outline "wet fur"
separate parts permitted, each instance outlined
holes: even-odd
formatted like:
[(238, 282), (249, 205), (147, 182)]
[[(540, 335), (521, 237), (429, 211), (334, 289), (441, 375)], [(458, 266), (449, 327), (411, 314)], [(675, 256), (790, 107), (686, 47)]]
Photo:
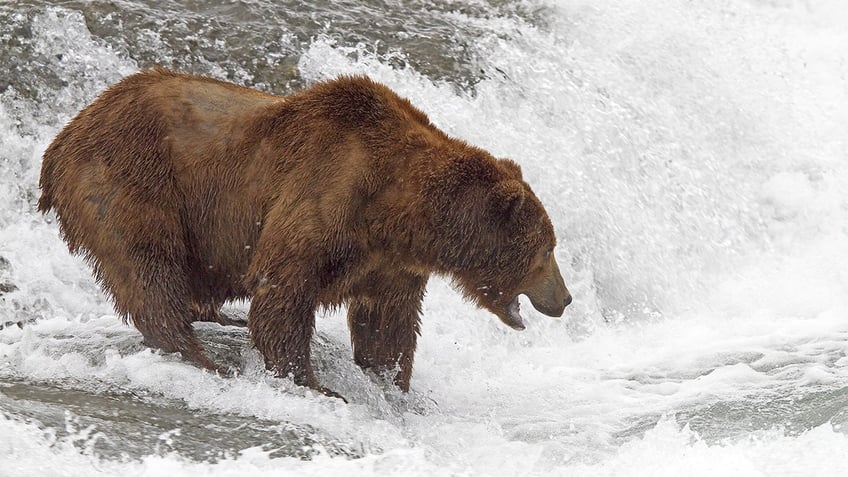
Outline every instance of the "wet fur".
[(356, 363), (364, 367), (400, 368), (395, 382), (406, 391), (409, 386), (423, 294), (430, 273), (450, 275), (468, 298), (489, 309), (501, 308), (539, 268), (534, 261), (540, 250), (554, 247), (554, 231), (541, 204), (524, 181), (517, 165), (443, 134), (422, 112), (384, 86), (363, 77), (343, 77), (283, 98), (216, 80), (158, 69), (132, 75), (107, 90), (63, 129), (44, 153), (39, 211), (54, 209), (71, 252), (84, 254), (104, 290), (112, 297), (117, 312), (137, 327), (149, 345), (177, 353), (206, 368), (218, 369), (206, 356), (192, 330), (192, 321), (222, 321), (217, 309), (228, 300), (251, 299), (248, 326), (254, 344), (277, 375), (292, 375), (297, 383), (327, 392), (315, 379), (310, 359), (310, 343), (316, 307), (346, 305)]

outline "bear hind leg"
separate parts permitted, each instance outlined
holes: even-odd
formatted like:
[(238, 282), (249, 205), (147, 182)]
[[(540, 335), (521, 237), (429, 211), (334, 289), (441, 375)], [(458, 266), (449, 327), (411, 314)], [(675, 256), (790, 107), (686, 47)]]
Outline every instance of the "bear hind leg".
[(202, 368), (226, 374), (226, 370), (213, 362), (205, 353), (199, 341), (194, 333), (190, 323), (179, 323), (165, 331), (157, 322), (156, 318), (151, 319), (143, 315), (134, 315), (132, 319), (133, 324), (141, 333), (144, 338), (143, 342), (146, 346), (159, 349), (167, 353), (179, 352), (184, 359)]
[(221, 305), (217, 303), (198, 303), (196, 302), (192, 304), (193, 317), (192, 321), (199, 322), (208, 322), (217, 323), (223, 326), (247, 327), (247, 321), (231, 318), (222, 312), (221, 311)]
[[(117, 312), (131, 323), (142, 334), (144, 345), (170, 353), (179, 352), (184, 359), (202, 368), (225, 373), (226, 371), (209, 359), (195, 335), (191, 324), (195, 315), (189, 305), (184, 268), (173, 244), (167, 247), (147, 244), (143, 247), (130, 247), (119, 237), (105, 237), (109, 240), (92, 243), (95, 247), (86, 254), (94, 266), (96, 280), (112, 298)], [(109, 231), (101, 229), (101, 234), (105, 235)]]

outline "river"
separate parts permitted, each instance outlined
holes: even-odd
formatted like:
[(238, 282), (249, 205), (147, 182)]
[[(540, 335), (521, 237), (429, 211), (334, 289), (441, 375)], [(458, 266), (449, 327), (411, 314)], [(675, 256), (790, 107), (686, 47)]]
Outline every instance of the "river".
[[(577, 476), (848, 475), (848, 11), (840, 0), (621, 0), (359, 1), (187, 0), (0, 1), (0, 228), (0, 476), (87, 475), (572, 475)], [(525, 303), (527, 329), (517, 333), (468, 303), (441, 277), (429, 281), (411, 391), (406, 395), (353, 364), (344, 312), (321, 312), (312, 353), (320, 381), (348, 398), (348, 403), (315, 394), (268, 374), (243, 329), (204, 324), (196, 330), (214, 359), (240, 370), (236, 377), (219, 377), (142, 346), (140, 334), (117, 317), (82, 259), (69, 255), (53, 217), (36, 212), (41, 154), (62, 126), (109, 84), (154, 64), (212, 76), (282, 95), (341, 74), (366, 74), (406, 96), (446, 132), (518, 162), (551, 216), (559, 241), (555, 254), (575, 300), (560, 320), (542, 316)], [(242, 316), (250, 304), (233, 302), (225, 311)]]

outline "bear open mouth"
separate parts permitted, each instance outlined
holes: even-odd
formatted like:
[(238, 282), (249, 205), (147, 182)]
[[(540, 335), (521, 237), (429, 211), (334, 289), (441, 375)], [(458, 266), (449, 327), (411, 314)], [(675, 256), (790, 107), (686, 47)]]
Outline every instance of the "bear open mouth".
[(507, 325), (516, 330), (525, 330), (525, 325), (523, 319), (520, 313), (520, 307), (518, 295), (506, 306), (505, 314), (501, 316), (502, 321)]

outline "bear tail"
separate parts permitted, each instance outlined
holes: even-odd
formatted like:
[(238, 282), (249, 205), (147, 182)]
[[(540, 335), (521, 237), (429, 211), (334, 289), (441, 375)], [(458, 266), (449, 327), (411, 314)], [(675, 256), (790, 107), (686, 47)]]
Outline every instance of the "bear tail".
[(42, 162), (42, 167), (39, 182), (39, 186), (41, 190), (41, 194), (37, 204), (37, 210), (45, 215), (49, 210), (53, 208), (53, 185), (55, 165), (55, 160), (54, 155), (50, 153), (54, 146), (52, 145), (45, 151)]

